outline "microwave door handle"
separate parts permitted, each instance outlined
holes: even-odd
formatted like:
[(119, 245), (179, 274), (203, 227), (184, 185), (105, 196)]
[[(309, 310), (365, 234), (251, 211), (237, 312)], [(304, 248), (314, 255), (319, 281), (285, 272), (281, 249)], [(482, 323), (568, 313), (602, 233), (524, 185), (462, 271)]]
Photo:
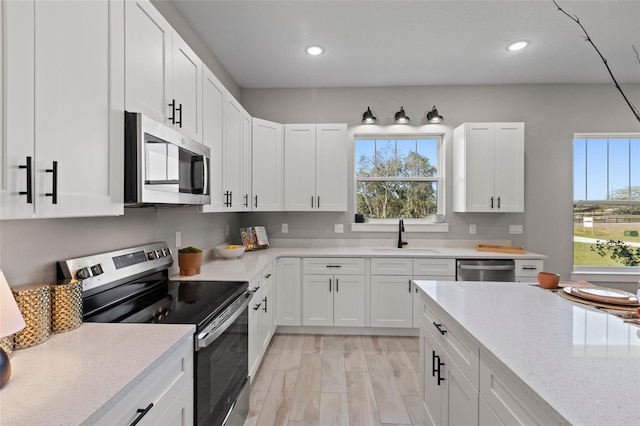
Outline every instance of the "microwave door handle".
[[(204, 160), (204, 156), (200, 155), (195, 155), (192, 157), (191, 168), (191, 185), (194, 191), (197, 190), (197, 191), (193, 193), (204, 194), (205, 183), (204, 180), (206, 177), (206, 171), (204, 170), (206, 166)], [(195, 164), (198, 163), (202, 163), (203, 172), (201, 176), (202, 180), (202, 186), (196, 187), (196, 182), (201, 179), (196, 179), (195, 172), (196, 169)]]
[(206, 157), (202, 155), (203, 167), (203, 187), (202, 194), (204, 195), (208, 195), (209, 191), (206, 190), (209, 188), (208, 178), (209, 180), (209, 171), (208, 169), (209, 165)]

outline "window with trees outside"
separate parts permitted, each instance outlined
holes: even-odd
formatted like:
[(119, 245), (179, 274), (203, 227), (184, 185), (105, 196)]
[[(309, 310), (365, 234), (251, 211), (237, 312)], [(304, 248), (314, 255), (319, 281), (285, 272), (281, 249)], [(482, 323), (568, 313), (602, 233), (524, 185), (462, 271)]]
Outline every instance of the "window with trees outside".
[(442, 198), (441, 193), (444, 187), (440, 164), (442, 140), (439, 136), (418, 137), (420, 136), (394, 137), (385, 136), (375, 137), (355, 137), (355, 176), (356, 212), (364, 215), (368, 221), (373, 222), (399, 218), (431, 220), (433, 215), (441, 211)]
[(587, 270), (591, 269), (620, 271), (640, 266), (640, 134), (628, 135), (578, 135), (574, 135), (574, 191), (573, 222), (574, 270)]

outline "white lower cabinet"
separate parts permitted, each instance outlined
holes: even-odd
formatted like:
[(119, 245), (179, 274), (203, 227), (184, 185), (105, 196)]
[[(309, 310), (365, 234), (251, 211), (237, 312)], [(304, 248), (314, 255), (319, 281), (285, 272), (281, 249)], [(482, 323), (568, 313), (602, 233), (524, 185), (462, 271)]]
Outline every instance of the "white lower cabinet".
[(137, 425), (192, 425), (194, 421), (194, 348), (193, 337), (186, 341), (165, 360), (158, 365), (155, 369), (94, 424), (99, 425), (130, 425), (138, 419)]
[(416, 280), (455, 280), (455, 259), (371, 258), (371, 326), (378, 327), (418, 328), (420, 324), (421, 300), (418, 289), (411, 281)]
[(365, 292), (364, 259), (358, 258), (309, 258), (303, 260), (302, 297), (302, 325), (309, 326), (346, 326), (363, 327), (365, 323)]
[(263, 357), (275, 330), (275, 311), (273, 264), (264, 268), (260, 275), (251, 280), (249, 284), (249, 288), (253, 293), (249, 308), (249, 345), (248, 352), (249, 374), (252, 381), (257, 372)]
[(480, 386), (481, 404), (485, 404), (480, 411), (480, 425), (494, 425), (498, 424), (515, 425), (557, 425), (563, 423), (562, 419), (555, 417), (545, 402), (534, 399), (531, 391), (514, 375), (509, 373), (503, 365), (491, 354), (483, 350), (480, 354)]
[(544, 270), (543, 267), (545, 261), (533, 259), (531, 260), (515, 260), (515, 282), (537, 282), (537, 273)]
[(421, 400), (433, 425), (478, 425), (479, 390), (479, 349), (470, 338), (450, 323), (444, 322), (431, 310), (427, 304), (423, 302), (423, 312), (421, 318), (420, 336), (421, 348), (420, 352), (421, 372)]
[(301, 326), (301, 258), (281, 258), (277, 260), (276, 289), (276, 311), (277, 325), (286, 326)]

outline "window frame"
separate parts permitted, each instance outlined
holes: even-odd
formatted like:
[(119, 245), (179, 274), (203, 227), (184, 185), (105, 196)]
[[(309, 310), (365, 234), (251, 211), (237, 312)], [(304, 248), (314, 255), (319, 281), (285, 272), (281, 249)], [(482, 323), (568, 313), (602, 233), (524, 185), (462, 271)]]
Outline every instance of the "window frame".
[[(576, 280), (583, 280), (599, 282), (607, 281), (618, 283), (636, 283), (640, 286), (638, 279), (640, 272), (640, 267), (630, 266), (603, 266), (573, 265), (574, 254), (572, 249), (572, 270), (571, 279)], [(635, 201), (629, 200), (575, 200), (575, 139), (640, 139), (640, 133), (613, 133), (574, 133), (572, 141), (572, 191), (571, 196), (573, 205), (640, 205), (640, 200)], [(572, 247), (573, 245), (573, 225), (572, 227)]]
[[(354, 212), (357, 213), (357, 203), (358, 197), (357, 190), (359, 181), (403, 181), (426, 182), (437, 182), (437, 214), (443, 214), (446, 210), (445, 200), (446, 186), (446, 163), (445, 146), (446, 134), (442, 132), (425, 131), (421, 132), (417, 129), (413, 128), (405, 132), (387, 132), (381, 129), (369, 132), (358, 132), (353, 134), (353, 196), (351, 202)], [(424, 139), (436, 139), (438, 146), (438, 154), (437, 177), (376, 177), (364, 179), (359, 179), (357, 172), (357, 165), (356, 144), (359, 139), (413, 140)], [(361, 231), (370, 232), (397, 232), (399, 218), (373, 218), (364, 223), (351, 223), (351, 230), (355, 232)], [(405, 232), (449, 232), (449, 224), (444, 222), (434, 222), (433, 218), (404, 218)]]

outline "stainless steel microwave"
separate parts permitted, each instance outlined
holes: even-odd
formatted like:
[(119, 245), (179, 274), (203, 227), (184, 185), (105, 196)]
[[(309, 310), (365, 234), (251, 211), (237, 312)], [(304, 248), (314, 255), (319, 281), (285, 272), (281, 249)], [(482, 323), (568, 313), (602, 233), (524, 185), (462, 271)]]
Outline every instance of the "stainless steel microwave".
[(210, 203), (210, 148), (182, 135), (173, 129), (139, 113), (125, 112), (125, 186), (124, 190), (125, 204), (129, 205), (146, 204), (156, 204), (201, 205)]

